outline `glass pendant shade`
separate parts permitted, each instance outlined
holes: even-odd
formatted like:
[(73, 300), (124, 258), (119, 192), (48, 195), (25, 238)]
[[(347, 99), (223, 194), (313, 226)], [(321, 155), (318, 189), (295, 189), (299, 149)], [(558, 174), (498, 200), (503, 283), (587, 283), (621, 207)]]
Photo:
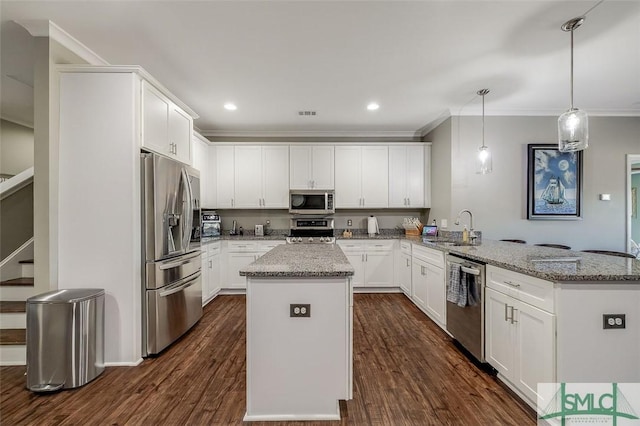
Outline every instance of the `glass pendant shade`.
[(573, 99), (574, 89), (573, 64), (574, 66), (574, 30), (580, 26), (584, 21), (584, 16), (580, 16), (572, 19), (564, 23), (560, 28), (566, 32), (570, 32), (570, 48), (571, 53), (570, 62), (570, 108), (558, 118), (558, 150), (561, 152), (573, 152), (583, 150), (588, 147), (588, 116), (585, 111), (574, 107)]
[(487, 174), (492, 172), (492, 158), (491, 153), (489, 149), (485, 144), (484, 131), (485, 133), (485, 111), (484, 98), (486, 94), (491, 90), (488, 89), (480, 89), (476, 93), (482, 97), (482, 144), (479, 148), (477, 154), (477, 164), (478, 162), (477, 171), (478, 174)]
[(478, 150), (478, 174), (487, 174), (492, 172), (492, 156), (490, 151), (487, 146), (481, 146)]
[(588, 147), (588, 116), (586, 112), (577, 108), (570, 108), (558, 118), (559, 152), (571, 152), (583, 150)]

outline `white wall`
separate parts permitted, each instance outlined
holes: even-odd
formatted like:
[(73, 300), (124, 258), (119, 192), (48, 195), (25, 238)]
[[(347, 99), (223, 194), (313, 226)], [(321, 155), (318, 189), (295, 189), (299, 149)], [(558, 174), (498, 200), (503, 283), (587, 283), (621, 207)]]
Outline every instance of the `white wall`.
[[(493, 154), (493, 173), (483, 176), (475, 174), (475, 154), (481, 142), (481, 118), (463, 116), (449, 119), (424, 138), (433, 142), (433, 165), (448, 161), (448, 149), (439, 149), (438, 145), (447, 144), (447, 133), (450, 132), (451, 202), (448, 207), (442, 197), (443, 207), (433, 203), (432, 211), (449, 210), (450, 226), (457, 213), (465, 207), (474, 213), (475, 229), (483, 231), (483, 239), (521, 238), (531, 244), (544, 242), (566, 244), (577, 250), (590, 248), (625, 251), (625, 216), (626, 154), (640, 154), (640, 117), (590, 117), (590, 145), (584, 154), (583, 205), (583, 219), (577, 221), (526, 220), (527, 170), (527, 143), (557, 143), (557, 117), (500, 117), (490, 116), (485, 118), (485, 140)], [(447, 185), (447, 169), (433, 170), (433, 189), (441, 191), (440, 185)], [(611, 201), (598, 201), (599, 193), (611, 193)], [(463, 223), (468, 220), (465, 214)], [(449, 129), (440, 129), (443, 125)]]
[[(436, 141), (431, 148), (431, 207), (428, 219), (429, 224), (435, 219), (438, 226), (442, 226), (442, 219), (447, 219), (450, 217), (451, 201), (451, 183), (452, 159), (451, 144), (452, 130), (451, 125), (452, 119), (449, 118), (429, 134), (425, 141)], [(451, 228), (454, 224), (448, 220), (447, 228)]]
[(34, 162), (34, 130), (30, 128), (4, 120), (0, 120), (0, 140), (2, 141), (0, 145), (0, 174), (15, 175), (33, 166)]
[[(636, 207), (637, 209), (635, 216), (631, 218), (632, 229), (631, 238), (638, 244), (640, 244), (640, 207)], [(635, 187), (639, 198), (640, 196), (640, 173), (636, 173), (632, 175), (632, 187)]]

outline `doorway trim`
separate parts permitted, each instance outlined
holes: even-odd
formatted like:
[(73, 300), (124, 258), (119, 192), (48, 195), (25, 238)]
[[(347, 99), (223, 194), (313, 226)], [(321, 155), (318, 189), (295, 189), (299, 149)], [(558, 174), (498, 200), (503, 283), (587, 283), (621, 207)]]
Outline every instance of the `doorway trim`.
[(631, 253), (631, 212), (631, 191), (632, 185), (631, 181), (632, 171), (632, 164), (636, 163), (640, 163), (640, 154), (626, 154), (626, 182), (627, 180), (626, 187), (626, 238), (625, 245), (627, 252)]

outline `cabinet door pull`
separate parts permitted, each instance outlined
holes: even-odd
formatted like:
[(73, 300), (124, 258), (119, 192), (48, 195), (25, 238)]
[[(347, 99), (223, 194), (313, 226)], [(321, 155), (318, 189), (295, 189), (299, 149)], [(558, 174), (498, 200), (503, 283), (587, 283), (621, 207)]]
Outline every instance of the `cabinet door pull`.
[(368, 254), (365, 254), (365, 262), (368, 262)]
[(410, 200), (410, 198), (407, 198), (407, 205), (410, 206), (411, 205)]
[(364, 208), (365, 204), (365, 199), (363, 196), (362, 201), (362, 205)]
[(410, 265), (409, 259), (406, 259), (406, 266), (409, 267)]
[(362, 254), (361, 257), (361, 261), (364, 262), (364, 254)]
[(504, 320), (507, 321), (509, 320), (508, 315), (508, 306), (505, 302), (504, 306), (505, 310), (504, 308)]
[(518, 288), (520, 287), (520, 284), (515, 283), (507, 280), (504, 281), (504, 282), (509, 285), (513, 287)]
[(512, 324), (515, 323), (519, 322), (515, 319), (515, 313), (519, 311), (513, 307), (512, 308), (512, 315), (511, 322)]

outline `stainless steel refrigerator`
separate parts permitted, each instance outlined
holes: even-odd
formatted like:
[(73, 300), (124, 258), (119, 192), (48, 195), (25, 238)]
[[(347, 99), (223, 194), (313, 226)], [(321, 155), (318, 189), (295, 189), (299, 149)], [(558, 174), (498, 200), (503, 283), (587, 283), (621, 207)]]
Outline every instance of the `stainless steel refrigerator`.
[(201, 279), (199, 174), (197, 170), (171, 159), (150, 153), (141, 153), (142, 237), (142, 255), (143, 337), (142, 348), (143, 356), (158, 354), (192, 327), (202, 317), (202, 286)]

